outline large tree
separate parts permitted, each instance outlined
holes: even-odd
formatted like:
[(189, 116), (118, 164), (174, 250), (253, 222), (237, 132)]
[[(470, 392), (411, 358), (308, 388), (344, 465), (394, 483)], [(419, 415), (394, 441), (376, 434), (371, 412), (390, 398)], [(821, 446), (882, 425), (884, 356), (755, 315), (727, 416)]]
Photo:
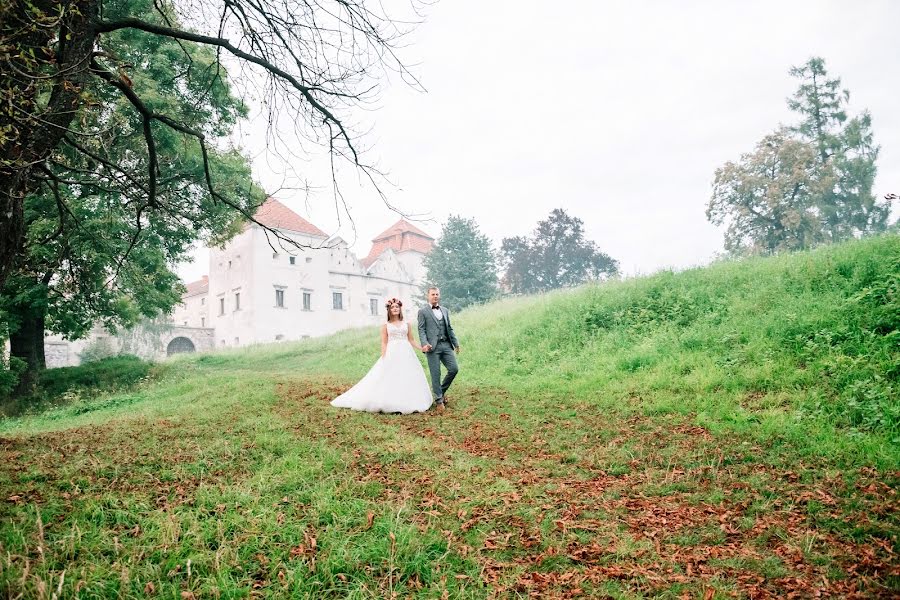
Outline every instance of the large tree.
[(459, 216), (450, 216), (444, 225), (435, 246), (425, 259), (428, 285), (437, 285), (441, 290), (442, 301), (452, 305), (458, 309), (491, 300), (497, 294), (497, 274), (496, 257), (488, 237), (481, 233), (474, 219), (466, 219)]
[(848, 117), (849, 92), (841, 87), (841, 79), (828, 77), (823, 58), (812, 58), (804, 64), (791, 69), (790, 74), (799, 80), (799, 86), (788, 102), (788, 107), (799, 116), (799, 122), (768, 135), (752, 153), (744, 154), (738, 163), (728, 163), (716, 171), (712, 197), (707, 208), (707, 217), (715, 224), (727, 224), (726, 248), (733, 253), (766, 252), (806, 248), (819, 243), (838, 241), (886, 230), (892, 202), (877, 198), (873, 192), (878, 147), (874, 144), (870, 115), (866, 110), (854, 117)]
[[(318, 144), (333, 156), (346, 158), (376, 184), (377, 172), (364, 162), (348, 120), (352, 108), (372, 97), (372, 73), (387, 63), (407, 74), (392, 52), (400, 31), (375, 2), (360, 0), (125, 0), (6, 0), (0, 4), (0, 167), (0, 285), (26, 253), (25, 198), (47, 182), (49, 169), (60, 179), (92, 178), (101, 169), (120, 189), (128, 188), (130, 218), (134, 221), (185, 207), (168, 205), (161, 190), (174, 177), (159, 157), (167, 135), (173, 144), (198, 145), (204, 166), (197, 182), (205, 187), (190, 197), (196, 208), (203, 195), (252, 219), (253, 212), (217, 182), (208, 160), (215, 145), (209, 128), (193, 117), (213, 109), (212, 87), (225, 76), (224, 57), (240, 72), (240, 96), (253, 97), (268, 110), (273, 143), (284, 139), (281, 149), (302, 154), (308, 143)], [(124, 103), (140, 123), (143, 145), (124, 153), (109, 118), (113, 106)], [(160, 62), (171, 62), (179, 52), (187, 65), (164, 78), (140, 77)], [(171, 99), (184, 91), (193, 95), (198, 105), (181, 110)], [(157, 40), (142, 45), (143, 53), (136, 57), (127, 50), (137, 35)], [(194, 63), (197, 46), (212, 50), (213, 61)], [(89, 144), (97, 127), (109, 132), (103, 145)]]
[[(215, 245), (238, 230), (240, 211), (251, 211), (263, 195), (253, 186), (247, 161), (237, 152), (226, 148), (223, 139), (244, 110), (225, 79), (215, 70), (215, 52), (200, 45), (133, 31), (116, 41), (119, 60), (140, 66), (129, 79), (128, 89), (147, 96), (153, 110), (179, 116), (180, 121), (203, 136), (207, 147), (195, 136), (184, 137), (174, 128), (160, 127), (153, 132), (153, 157), (146, 152), (145, 118), (113, 88), (102, 86), (93, 91), (95, 101), (105, 108), (83, 113), (76, 132), (65, 136), (63, 145), (35, 170), (36, 187), (25, 196), (23, 213), (25, 229), (22, 251), (0, 290), (0, 322), (6, 326), (13, 355), (28, 366), (19, 384), (19, 393), (28, 392), (37, 371), (45, 367), (44, 334), (49, 331), (76, 338), (85, 334), (97, 322), (109, 328), (132, 325), (139, 319), (167, 313), (180, 299), (181, 287), (172, 269), (198, 239)], [(198, 69), (194, 87), (177, 86), (163, 94), (152, 93), (160, 82), (171, 81), (187, 69)], [(215, 180), (217, 192), (230, 198), (229, 204), (215, 200), (204, 182), (207, 173)], [(153, 169), (166, 175), (151, 182), (133, 175)]]
[(891, 203), (878, 200), (872, 189), (876, 172), (875, 163), (879, 152), (871, 128), (871, 116), (866, 109), (856, 116), (849, 117), (846, 108), (851, 94), (841, 86), (841, 79), (829, 77), (822, 58), (814, 57), (802, 65), (791, 69), (790, 74), (801, 81), (798, 89), (788, 101), (789, 106), (802, 120), (792, 128), (800, 138), (816, 147), (820, 171), (833, 178), (832, 184), (825, 192), (819, 204), (822, 214), (823, 230), (830, 241), (837, 241), (868, 233), (884, 231), (887, 227)]
[(585, 238), (584, 225), (581, 219), (569, 215), (562, 209), (554, 209), (546, 219), (539, 222), (531, 237), (504, 238), (501, 248), (501, 256), (505, 269), (503, 283), (507, 290), (513, 293), (532, 293), (573, 286), (618, 274), (618, 263), (608, 255), (600, 251), (594, 242)]
[(807, 248), (826, 239), (817, 204), (833, 180), (824, 176), (818, 164), (815, 147), (792, 138), (787, 130), (779, 130), (760, 141), (753, 153), (744, 154), (737, 163), (729, 162), (716, 170), (712, 199), (707, 208), (707, 216), (712, 223), (718, 225), (728, 224), (725, 234), (725, 247), (731, 254), (759, 253)]

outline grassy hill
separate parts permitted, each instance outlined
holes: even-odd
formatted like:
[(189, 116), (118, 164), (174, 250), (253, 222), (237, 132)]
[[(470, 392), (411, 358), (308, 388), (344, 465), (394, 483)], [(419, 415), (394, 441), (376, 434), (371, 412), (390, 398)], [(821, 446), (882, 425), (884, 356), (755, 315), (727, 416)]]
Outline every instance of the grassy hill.
[(327, 402), (364, 374), (378, 355), (376, 330), (352, 330), (328, 338), (191, 357), (166, 363), (150, 381), (119, 393), (77, 398), (39, 415), (0, 421), (0, 523), (1, 588), (8, 596), (113, 597), (472, 597), (753, 597), (824, 594), (867, 597), (899, 593), (896, 493), (900, 464), (900, 237), (891, 235), (784, 257), (748, 260), (502, 302), (459, 313), (453, 321), (463, 347), (449, 411), (407, 417), (333, 410)]

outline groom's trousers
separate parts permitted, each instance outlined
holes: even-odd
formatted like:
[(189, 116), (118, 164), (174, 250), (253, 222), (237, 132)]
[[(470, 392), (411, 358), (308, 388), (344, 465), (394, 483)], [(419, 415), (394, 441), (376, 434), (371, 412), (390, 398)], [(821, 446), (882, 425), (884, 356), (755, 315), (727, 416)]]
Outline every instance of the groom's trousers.
[[(448, 342), (441, 340), (431, 352), (426, 353), (433, 393), (436, 401), (442, 402), (444, 394), (450, 386), (458, 371), (458, 366), (454, 350)], [(443, 381), (441, 381), (441, 363), (446, 367), (447, 371)]]

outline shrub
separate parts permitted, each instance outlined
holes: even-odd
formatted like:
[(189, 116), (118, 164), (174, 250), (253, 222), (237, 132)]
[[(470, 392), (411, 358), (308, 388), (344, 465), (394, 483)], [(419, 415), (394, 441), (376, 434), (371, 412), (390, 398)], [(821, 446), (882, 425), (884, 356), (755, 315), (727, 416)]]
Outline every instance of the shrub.
[(128, 387), (137, 383), (149, 375), (153, 365), (134, 356), (124, 355), (101, 359), (78, 366), (49, 369), (41, 372), (38, 385), (42, 395), (53, 398), (60, 397), (66, 393), (96, 393), (100, 391), (110, 391)]
[(8, 397), (18, 382), (21, 374), (26, 368), (26, 362), (16, 357), (10, 357), (8, 361), (8, 368), (5, 364), (2, 347), (0, 347), (0, 377), (0, 399)]
[(111, 340), (106, 337), (100, 337), (87, 344), (79, 355), (82, 364), (101, 360), (113, 357), (118, 354), (117, 350)]

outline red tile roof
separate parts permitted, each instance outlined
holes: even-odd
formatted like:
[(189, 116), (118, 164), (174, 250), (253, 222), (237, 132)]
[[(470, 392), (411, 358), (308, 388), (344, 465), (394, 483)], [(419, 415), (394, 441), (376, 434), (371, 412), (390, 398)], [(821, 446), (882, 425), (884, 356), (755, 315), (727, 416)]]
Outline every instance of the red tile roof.
[(402, 218), (399, 221), (373, 239), (373, 242), (392, 237), (405, 233), (411, 233), (428, 239), (433, 241), (434, 239), (424, 232)]
[(208, 293), (209, 287), (208, 275), (204, 275), (201, 280), (200, 280), (186, 284), (186, 291), (183, 297), (187, 297), (197, 295), (203, 293)]
[(258, 209), (254, 216), (258, 222), (270, 228), (287, 230), (320, 237), (327, 238), (327, 234), (311, 223), (301, 217), (276, 199), (269, 197)]
[(384, 251), (389, 248), (398, 253), (412, 251), (427, 254), (432, 250), (435, 239), (406, 221), (402, 219), (373, 239), (373, 245), (367, 257), (359, 261), (368, 269)]

